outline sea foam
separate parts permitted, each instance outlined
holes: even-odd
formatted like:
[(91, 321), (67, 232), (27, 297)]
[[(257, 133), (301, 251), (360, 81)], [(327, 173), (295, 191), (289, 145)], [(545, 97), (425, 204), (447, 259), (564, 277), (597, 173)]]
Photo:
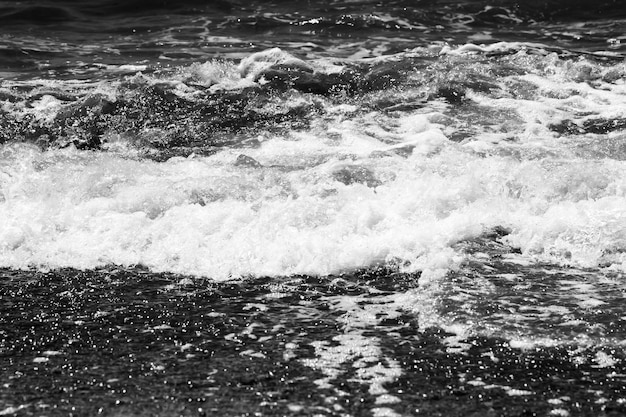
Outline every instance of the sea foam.
[[(365, 104), (351, 98), (341, 101), (288, 92), (270, 100), (308, 101), (319, 109), (320, 117), (311, 117), (306, 129), (260, 131), (254, 147), (223, 147), (203, 156), (174, 157), (162, 162), (142, 159), (121, 133), (101, 151), (47, 148), (7, 142), (0, 149), (0, 264), (5, 267), (66, 267), (89, 268), (110, 264), (147, 266), (153, 270), (207, 276), (217, 281), (248, 276), (306, 274), (326, 275), (384, 263), (395, 263), (406, 271), (421, 271), (423, 280), (435, 279), (458, 267), (465, 256), (454, 245), (500, 226), (511, 232), (503, 240), (527, 257), (567, 265), (624, 269), (625, 254), (626, 157), (618, 153), (599, 158), (601, 149), (582, 145), (620, 139), (621, 131), (607, 121), (623, 118), (623, 84), (612, 74), (624, 67), (564, 61), (552, 55), (537, 57), (514, 45), (499, 45), (512, 54), (501, 63), (505, 76), (492, 79), (489, 88), (471, 87), (453, 96), (466, 101), (460, 109), (436, 96), (453, 97), (448, 81), (440, 80), (439, 93), (420, 81), (423, 72), (408, 74), (403, 98), (436, 97), (428, 103), (410, 110), (377, 111), (375, 107), (395, 93), (382, 91), (364, 96)], [(185, 82), (193, 79), (212, 88), (222, 82), (232, 86), (249, 76), (246, 85), (263, 81), (257, 78), (268, 65), (284, 64), (305, 72), (317, 69), (275, 49), (251, 56), (239, 65), (214, 63), (192, 67), (172, 79), (178, 93), (194, 92)], [(459, 75), (455, 82), (470, 84), (485, 71), (482, 61), (455, 54), (440, 59), (432, 71)], [(34, 114), (44, 122), (63, 108), (58, 99), (44, 95), (32, 106), (4, 110)], [(97, 88), (114, 95), (115, 86)], [(473, 55), (488, 51), (474, 48)]]
[[(328, 274), (401, 259), (408, 269), (447, 270), (454, 256), (451, 245), (497, 226), (506, 226), (513, 231), (506, 239), (525, 253), (592, 267), (609, 258), (616, 266), (624, 262), (618, 249), (626, 246), (624, 166), (623, 162), (552, 159), (521, 161), (511, 157), (493, 156), (487, 158), (448, 140), (426, 115), (410, 119), (419, 132), (408, 131), (404, 123), (397, 130), (395, 146), (351, 129), (351, 123), (336, 126), (333, 140), (318, 132), (270, 138), (256, 149), (246, 150), (246, 155), (258, 162), (258, 166), (236, 165), (239, 151), (230, 149), (208, 157), (173, 158), (163, 163), (129, 158), (123, 155), (70, 149), (41, 151), (28, 145), (3, 145), (0, 215), (3, 219), (0, 240), (2, 266), (21, 268), (31, 266), (91, 268), (107, 264), (145, 265), (155, 270), (207, 276), (219, 280), (252, 275)], [(408, 157), (393, 152), (402, 143), (413, 149)]]

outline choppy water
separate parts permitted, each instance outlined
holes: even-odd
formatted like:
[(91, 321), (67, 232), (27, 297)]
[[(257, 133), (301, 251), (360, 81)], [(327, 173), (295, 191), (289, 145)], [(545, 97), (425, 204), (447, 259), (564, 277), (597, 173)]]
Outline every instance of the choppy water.
[[(338, 335), (283, 343), (309, 346), (306, 352), (284, 354), (317, 375), (319, 390), (338, 390), (332, 361), (357, 363), (370, 394), (385, 404), (386, 387), (404, 379), (408, 370), (384, 351), (384, 317), (407, 317), (417, 335), (437, 329), (448, 332), (441, 342), (450, 354), (464, 355), (476, 340), (493, 337), (512, 349), (583, 349), (591, 360), (572, 353), (570, 362), (620, 371), (624, 340), (624, 272), (626, 268), (626, 8), (617, 1), (570, 2), (562, 1), (419, 1), (251, 2), (220, 1), (154, 2), (86, 2), (4, 2), (0, 7), (0, 267), (4, 268), (3, 310), (11, 316), (14, 289), (45, 275), (81, 270), (97, 282), (112, 270), (137, 271), (137, 281), (160, 281), (166, 275), (218, 286), (234, 280), (252, 287), (293, 279), (321, 279), (326, 289), (311, 309), (319, 314), (330, 306)], [(337, 279), (380, 270), (375, 274), (390, 287), (355, 282), (356, 293), (332, 292)], [(12, 358), (17, 338), (5, 321), (2, 353)], [(7, 396), (4, 415), (30, 409)], [(598, 405), (625, 403), (616, 390)], [(34, 347), (23, 360), (50, 359)], [(394, 410), (372, 405), (368, 410), (379, 416)], [(222, 314), (244, 314), (237, 302)], [(374, 302), (362, 298), (377, 291), (386, 293)], [(301, 306), (288, 302), (281, 306), (300, 314)], [(46, 351), (61, 352), (69, 337)], [(575, 412), (563, 405), (555, 414)], [(288, 290), (295, 295), (307, 285)]]

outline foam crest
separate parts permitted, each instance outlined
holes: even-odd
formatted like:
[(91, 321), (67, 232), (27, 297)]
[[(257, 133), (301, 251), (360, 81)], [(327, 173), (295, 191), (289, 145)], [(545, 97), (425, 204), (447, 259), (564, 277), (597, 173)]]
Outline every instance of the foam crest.
[[(105, 264), (146, 265), (157, 271), (171, 271), (223, 279), (253, 275), (326, 274), (393, 261), (403, 261), (408, 269), (444, 273), (455, 265), (455, 243), (501, 225), (511, 228), (508, 241), (530, 255), (589, 266), (607, 262), (607, 254), (614, 253), (618, 262), (626, 242), (623, 212), (625, 183), (623, 162), (586, 162), (582, 160), (523, 160), (494, 156), (488, 158), (448, 141), (431, 119), (434, 115), (415, 116), (391, 123), (386, 135), (355, 132), (351, 123), (335, 125), (333, 140), (318, 132), (271, 138), (245, 154), (257, 164), (238, 164), (241, 155), (231, 148), (210, 157), (173, 158), (163, 163), (128, 158), (121, 154), (79, 151), (71, 149), (43, 151), (24, 145), (4, 145), (0, 187), (0, 214), (4, 220), (0, 237), (2, 266), (23, 267), (33, 266), (91, 268)], [(394, 152), (402, 145), (410, 148), (410, 156)]]
[[(500, 226), (510, 231), (505, 241), (529, 258), (577, 266), (623, 268), (626, 236), (622, 211), (626, 196), (625, 157), (618, 152), (600, 151), (601, 141), (620, 141), (623, 117), (623, 65), (599, 65), (590, 61), (570, 62), (553, 55), (539, 59), (523, 49), (490, 64), (461, 53), (442, 58), (427, 69), (430, 79), (413, 69), (413, 55), (396, 56), (389, 65), (400, 65), (404, 84), (402, 100), (419, 100), (410, 107), (396, 101), (386, 108), (394, 93), (374, 90), (356, 97), (316, 95), (284, 86), (257, 103), (259, 110), (249, 111), (257, 93), (205, 95), (193, 85), (208, 87), (257, 81), (277, 68), (302, 77), (320, 69), (277, 48), (249, 56), (238, 65), (224, 61), (193, 65), (164, 81), (138, 74), (121, 84), (83, 85), (82, 105), (66, 104), (56, 85), (47, 86), (57, 92), (49, 95), (42, 85), (31, 88), (32, 101), (21, 107), (20, 121), (30, 115), (49, 124), (51, 119), (70, 136), (78, 133), (75, 123), (90, 115), (105, 127), (118, 122), (120, 130), (141, 123), (161, 122), (133, 139), (123, 132), (107, 132), (102, 146), (108, 152), (40, 148), (16, 143), (2, 145), (0, 159), (0, 263), (10, 267), (94, 267), (108, 264), (145, 265), (155, 270), (208, 276), (218, 280), (258, 275), (328, 274), (389, 262), (396, 263), (408, 271), (421, 271), (423, 280), (435, 280), (461, 265), (464, 255), (454, 245)], [(208, 128), (249, 119), (251, 114), (258, 118), (250, 147), (239, 137), (201, 156), (175, 157), (159, 163), (139, 158), (131, 149), (151, 140), (154, 146), (196, 144), (199, 134), (215, 140), (199, 123)], [(309, 111), (306, 126), (280, 131), (259, 112), (273, 106), (297, 109), (300, 104)], [(230, 112), (212, 109), (207, 103), (220, 104), (236, 100), (239, 119), (224, 119)], [(502, 77), (485, 79), (486, 70), (503, 72)], [(162, 107), (147, 110), (143, 103), (152, 101)], [(175, 129), (184, 114), (184, 132)], [(86, 122), (84, 132), (99, 131)], [(5, 110), (20, 103), (6, 102)], [(124, 89), (127, 98), (115, 96)], [(288, 116), (302, 119), (295, 111)]]

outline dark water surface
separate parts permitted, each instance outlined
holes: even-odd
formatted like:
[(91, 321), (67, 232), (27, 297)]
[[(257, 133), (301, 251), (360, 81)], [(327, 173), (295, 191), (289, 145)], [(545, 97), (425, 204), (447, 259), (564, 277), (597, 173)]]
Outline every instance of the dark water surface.
[(14, 416), (232, 416), (245, 415), (376, 416), (617, 416), (626, 414), (626, 226), (626, 4), (616, 0), (575, 1), (191, 1), (3, 1), (0, 10), (0, 415)]
[(618, 0), (584, 1), (569, 2), (564, 0), (500, 1), (308, 1), (300, 3), (288, 1), (123, 1), (4, 1), (0, 7), (0, 20), (3, 29), (0, 35), (0, 69), (11, 77), (39, 76), (50, 77), (102, 77), (107, 65), (146, 64), (155, 68), (179, 65), (222, 57), (239, 58), (250, 52), (275, 47), (289, 51), (329, 57), (343, 57), (358, 53), (368, 56), (401, 52), (407, 49), (442, 41), (458, 44), (469, 42), (515, 41), (547, 43), (552, 46), (585, 51), (605, 50), (608, 45), (616, 52), (623, 52), (623, 40), (626, 15), (626, 7)]
[[(558, 346), (520, 351), (499, 337), (469, 337), (464, 352), (450, 351), (442, 340), (451, 335), (435, 328), (419, 332), (415, 317), (400, 312), (382, 313), (389, 296), (415, 279), (383, 270), (329, 278), (293, 277), (287, 280), (260, 279), (232, 285), (181, 281), (180, 277), (151, 274), (143, 270), (102, 270), (87, 272), (60, 270), (53, 273), (30, 273), (2, 272), (2, 373), (6, 376), (0, 401), (21, 405), (4, 413), (22, 415), (363, 415), (372, 413), (386, 415), (549, 415), (556, 405), (577, 415), (622, 415), (626, 410), (622, 398), (625, 383), (624, 352), (619, 348)], [(356, 346), (362, 336), (384, 355), (378, 367), (400, 366), (403, 374), (386, 381), (384, 371), (371, 375), (364, 373), (363, 357), (352, 347), (327, 359), (318, 359), (313, 346), (321, 340), (342, 342), (348, 336)], [(370, 309), (384, 315), (378, 324), (366, 327), (344, 321), (352, 313)], [(504, 299), (522, 296), (503, 287), (500, 298), (492, 301), (492, 310), (507, 308)], [(535, 292), (538, 303), (550, 303), (550, 282), (542, 283), (548, 288)], [(602, 319), (578, 316), (587, 323), (616, 320), (610, 309)], [(609, 354), (620, 365), (598, 366), (597, 358)], [(352, 299), (356, 304), (352, 311), (336, 302), (338, 297)], [(387, 398), (375, 389), (377, 378), (384, 379)], [(326, 378), (333, 384), (320, 389), (312, 382)], [(623, 338), (624, 329), (613, 331), (612, 337)], [(542, 319), (530, 325), (552, 327)], [(568, 280), (580, 280), (580, 276), (565, 274)]]

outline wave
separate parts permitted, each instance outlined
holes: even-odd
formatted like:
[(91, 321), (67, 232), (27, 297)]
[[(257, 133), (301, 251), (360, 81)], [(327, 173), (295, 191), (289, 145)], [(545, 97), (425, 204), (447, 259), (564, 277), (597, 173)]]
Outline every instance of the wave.
[(333, 273), (380, 264), (393, 264), (406, 271), (420, 271), (425, 280), (456, 269), (465, 257), (456, 244), (501, 227), (509, 231), (499, 238), (524, 257), (580, 267), (623, 269), (626, 244), (623, 213), (626, 150), (621, 144), (624, 133), (624, 62), (592, 57), (572, 59), (569, 54), (535, 44), (504, 44), (499, 45), (419, 48), (392, 56), (366, 60), (303, 59), (276, 48), (250, 55), (239, 61), (218, 60), (146, 74), (138, 73), (107, 81), (54, 80), (4, 81), (0, 87), (2, 135), (0, 178), (0, 216), (6, 220), (0, 233), (1, 267), (93, 267), (111, 264), (148, 266), (154, 270), (207, 276), (219, 280), (248, 276)]
[[(529, 73), (542, 77), (555, 70), (562, 71), (566, 80), (613, 83), (623, 76), (624, 69), (617, 55), (617, 63), (601, 63), (612, 57), (607, 55), (588, 56), (590, 61), (573, 63), (569, 52), (537, 44), (519, 43), (501, 43), (483, 47), (470, 44), (459, 47), (418, 48), (410, 52), (373, 60), (303, 59), (276, 48), (249, 55), (238, 63), (226, 60), (215, 60), (151, 74), (135, 71), (148, 68), (129, 65), (109, 68), (113, 75), (126, 72), (132, 75), (94, 82), (48, 81), (5, 82), (0, 87), (0, 96), (5, 103), (0, 111), (0, 143), (20, 140), (54, 148), (73, 145), (79, 149), (102, 149), (120, 137), (159, 159), (192, 154), (209, 154), (225, 146), (248, 146), (256, 141), (249, 137), (260, 131), (307, 130), (317, 121), (333, 116), (329, 112), (340, 104), (355, 105), (359, 113), (374, 111), (409, 111), (427, 107), (429, 103), (443, 101), (454, 105), (471, 104), (471, 94), (498, 96), (542, 95), (538, 87), (529, 82), (506, 84), (483, 73), (484, 69), (515, 79)], [(624, 125), (620, 118), (588, 117), (577, 122), (565, 117), (549, 124), (551, 131), (566, 134), (620, 131)], [(468, 63), (466, 70), (457, 68), (458, 61)], [(463, 128), (457, 135), (457, 140), (467, 134)]]

